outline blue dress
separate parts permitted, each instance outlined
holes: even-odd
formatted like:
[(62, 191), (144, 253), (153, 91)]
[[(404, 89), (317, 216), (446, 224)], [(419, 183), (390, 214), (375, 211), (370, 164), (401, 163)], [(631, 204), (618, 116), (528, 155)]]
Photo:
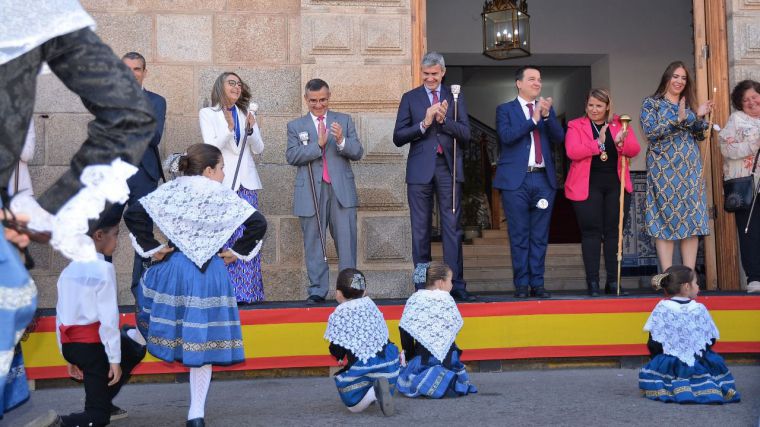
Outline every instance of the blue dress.
[(444, 361), (440, 361), (418, 344), (415, 348), (416, 355), (410, 360), (400, 373), (397, 383), (398, 391), (408, 397), (424, 396), (436, 399), (446, 397), (453, 397), (462, 396), (472, 393), (477, 393), (477, 388), (470, 381), (465, 366), (460, 360), (462, 351), (453, 343)]
[[(0, 237), (0, 288), (0, 420), (4, 413), (24, 403), (29, 397), (29, 390), (20, 347), (17, 340), (33, 318), (37, 303), (37, 291), (35, 286), (21, 262), (16, 249), (2, 237)], [(0, 225), (0, 236), (4, 235), (4, 228)]]
[[(386, 377), (390, 385), (390, 394), (394, 394), (399, 372), (399, 350), (393, 343), (389, 342), (377, 354), (365, 362), (357, 358), (344, 349), (349, 360), (349, 365), (334, 375), (334, 380), (341, 400), (348, 407), (352, 407), (358, 404), (374, 384), (375, 380)], [(330, 350), (337, 357), (340, 350), (336, 351), (335, 346), (331, 345)]]
[(647, 180), (645, 223), (648, 234), (656, 238), (666, 240), (679, 240), (693, 236), (709, 234), (708, 218), (706, 208), (706, 190), (701, 182), (702, 166), (700, 151), (696, 141), (703, 139), (702, 134), (707, 127), (707, 123), (698, 119), (693, 111), (687, 108), (687, 118), (683, 124), (678, 123), (678, 106), (663, 98), (655, 98), (647, 97), (643, 103), (640, 119), (642, 127), (649, 143), (646, 156)]

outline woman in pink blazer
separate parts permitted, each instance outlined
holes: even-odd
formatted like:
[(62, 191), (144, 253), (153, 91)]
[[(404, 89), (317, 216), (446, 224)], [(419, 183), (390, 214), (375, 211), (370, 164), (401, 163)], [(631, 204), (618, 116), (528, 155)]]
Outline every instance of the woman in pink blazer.
[[(624, 133), (619, 118), (611, 113), (611, 99), (608, 91), (604, 89), (592, 89), (586, 98), (586, 116), (569, 121), (565, 142), (566, 151), (571, 163), (565, 186), (565, 194), (573, 203), (582, 236), (582, 251), (588, 289), (590, 296), (599, 296), (599, 265), (601, 246), (603, 242), (606, 274), (605, 293), (610, 294), (617, 288), (616, 278), (621, 162), (622, 156), (633, 157), (639, 153), (640, 147), (633, 131), (628, 128)], [(627, 194), (632, 191), (629, 169), (626, 169), (625, 187)], [(624, 200), (624, 214), (628, 212), (630, 195), (626, 194)], [(621, 290), (621, 294), (628, 293)]]

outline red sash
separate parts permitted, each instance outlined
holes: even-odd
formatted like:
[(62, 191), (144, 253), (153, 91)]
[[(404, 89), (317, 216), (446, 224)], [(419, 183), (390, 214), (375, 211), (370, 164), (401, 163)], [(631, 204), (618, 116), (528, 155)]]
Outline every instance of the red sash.
[(73, 325), (69, 326), (63, 325), (59, 326), (61, 343), (63, 344), (68, 343), (101, 343), (99, 333), (100, 321), (86, 325)]

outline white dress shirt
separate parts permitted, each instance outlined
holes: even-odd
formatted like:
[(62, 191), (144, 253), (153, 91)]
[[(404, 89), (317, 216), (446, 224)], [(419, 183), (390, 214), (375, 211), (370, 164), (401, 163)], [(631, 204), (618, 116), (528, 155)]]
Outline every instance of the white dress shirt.
[[(542, 157), (542, 163), (536, 163), (535, 158), (535, 143), (533, 135), (533, 130), (530, 133), (531, 144), (528, 163), (528, 167), (545, 167), (544, 162)], [(533, 120), (535, 125), (537, 123), (532, 117), (529, 112), (527, 105), (529, 102), (518, 96), (517, 98), (520, 104), (525, 115), (525, 118)], [(538, 108), (537, 103), (534, 101), (533, 103), (534, 113), (536, 108)], [(543, 152), (542, 155), (543, 158)]]
[(103, 254), (97, 253), (98, 260), (89, 262), (72, 262), (62, 271), (57, 283), (58, 298), (56, 308), (56, 333), (60, 350), (61, 346), (60, 326), (87, 325), (100, 321), (99, 335), (110, 363), (120, 363), (121, 357), (118, 304), (117, 299), (117, 287), (114, 266), (105, 260)]
[[(311, 117), (318, 135), (319, 129), (319, 123), (318, 116), (316, 116), (312, 113), (311, 112), (309, 113)], [(345, 136), (344, 136), (341, 142), (336, 144), (338, 151), (342, 151), (345, 146)], [(329, 137), (330, 131), (331, 130), (327, 128), (327, 117), (329, 113), (329, 112), (330, 111), (326, 112), (323, 120), (324, 120), (326, 131)]]

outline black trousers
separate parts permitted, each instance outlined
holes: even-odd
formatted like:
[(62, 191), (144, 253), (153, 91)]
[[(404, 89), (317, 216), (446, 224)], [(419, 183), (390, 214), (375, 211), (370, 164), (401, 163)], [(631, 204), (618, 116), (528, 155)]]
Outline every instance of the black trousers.
[[(591, 173), (589, 187), (589, 195), (586, 200), (573, 202), (574, 208), (582, 237), (582, 253), (587, 281), (599, 282), (599, 274), (601, 246), (603, 243), (605, 268), (607, 274), (606, 283), (615, 282), (617, 273), (617, 257), (620, 183), (617, 174)], [(626, 192), (624, 200), (624, 222), (628, 213), (630, 202), (630, 195)]]
[(104, 426), (109, 424), (113, 397), (117, 395), (123, 385), (127, 383), (134, 368), (145, 357), (145, 347), (138, 344), (132, 340), (122, 332), (121, 337), (121, 363), (122, 375), (120, 381), (112, 386), (108, 386), (109, 379), (108, 375), (110, 366), (104, 347), (101, 343), (67, 343), (62, 345), (63, 355), (66, 361), (79, 367), (83, 373), (83, 380), (85, 391), (85, 412), (74, 413), (62, 417), (64, 426)]
[(749, 210), (737, 211), (735, 217), (738, 232), (741, 255), (741, 260), (748, 282), (756, 281), (760, 281), (760, 200), (755, 207), (747, 234), (745, 231), (749, 217)]
[(154, 133), (155, 122), (153, 109), (143, 90), (138, 86), (131, 72), (113, 52), (90, 29), (83, 29), (51, 39), (31, 51), (0, 66), (0, 195), (5, 196), (10, 176), (18, 161), (33, 111), (36, 89), (37, 75), (43, 63), (47, 63), (52, 71), (70, 90), (78, 95), (87, 109), (96, 118), (88, 124), (88, 137), (72, 158), (69, 169), (38, 198), (40, 205), (51, 213), (55, 212), (82, 187), (79, 178), (85, 166), (93, 164), (107, 164), (116, 158), (137, 165)]

